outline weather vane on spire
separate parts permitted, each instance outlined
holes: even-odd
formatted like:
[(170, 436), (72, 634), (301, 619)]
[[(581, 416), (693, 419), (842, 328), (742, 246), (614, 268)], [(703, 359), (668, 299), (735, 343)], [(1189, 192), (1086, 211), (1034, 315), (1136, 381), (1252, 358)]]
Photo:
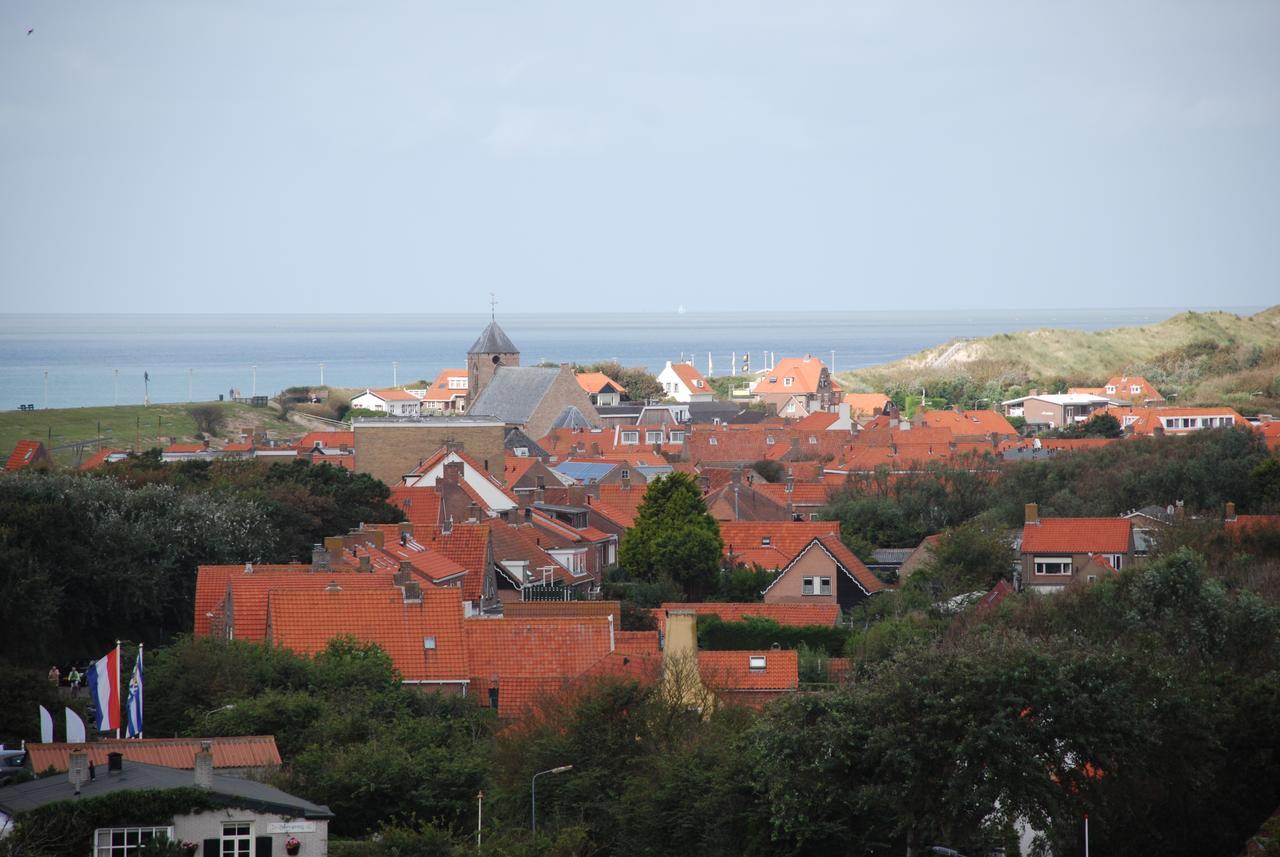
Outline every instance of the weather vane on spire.
[(495, 294), (493, 291), (490, 291), (491, 317), (491, 321), (496, 321), (496, 308), (497, 302)]

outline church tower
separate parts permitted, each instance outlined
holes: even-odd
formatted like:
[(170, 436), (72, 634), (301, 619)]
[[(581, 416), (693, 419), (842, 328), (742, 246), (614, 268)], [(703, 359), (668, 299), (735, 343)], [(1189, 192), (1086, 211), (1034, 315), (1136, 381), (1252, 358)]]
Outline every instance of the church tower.
[(491, 381), (499, 366), (520, 366), (520, 355), (518, 350), (494, 319), (489, 323), (469, 350), (467, 360), (468, 384), (468, 402), (474, 403), (485, 386)]

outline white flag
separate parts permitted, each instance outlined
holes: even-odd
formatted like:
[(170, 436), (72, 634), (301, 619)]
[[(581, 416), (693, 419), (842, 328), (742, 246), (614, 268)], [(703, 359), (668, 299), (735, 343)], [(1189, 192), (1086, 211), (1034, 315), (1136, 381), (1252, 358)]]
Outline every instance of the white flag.
[(69, 708), (65, 708), (66, 730), (66, 739), (68, 743), (86, 743), (86, 727), (84, 721), (74, 711)]
[(52, 743), (54, 740), (54, 729), (52, 716), (48, 710), (43, 706), (39, 706), (39, 712), (41, 727), (41, 739), (42, 743)]

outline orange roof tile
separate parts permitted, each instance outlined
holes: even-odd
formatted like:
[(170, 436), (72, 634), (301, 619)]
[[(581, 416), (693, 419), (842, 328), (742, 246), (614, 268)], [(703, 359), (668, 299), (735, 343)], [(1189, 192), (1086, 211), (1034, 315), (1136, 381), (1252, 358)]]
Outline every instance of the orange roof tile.
[(465, 382), (461, 388), (450, 386), (449, 380), (460, 378), (469, 383), (469, 377), (467, 369), (445, 369), (440, 372), (425, 394), (423, 401), (446, 402), (459, 397), (466, 397), (469, 392)]
[[(839, 534), (839, 521), (802, 522), (788, 521), (753, 522), (725, 521), (720, 523), (720, 531), (726, 558), (731, 548), (736, 553), (759, 548), (773, 548), (781, 558), (781, 563), (786, 564), (816, 536)], [(780, 566), (762, 564), (767, 568), (776, 568)]]
[(441, 524), (441, 498), (434, 488), (426, 487), (410, 487), (401, 485), (391, 488), (390, 502), (403, 510), (407, 519), (417, 527), (435, 528)]
[(884, 412), (887, 405), (891, 404), (891, 400), (887, 395), (876, 393), (845, 393), (843, 397), (843, 403), (850, 405), (850, 415), (856, 417), (861, 415), (874, 416)]
[(270, 595), (287, 590), (322, 591), (333, 581), (344, 589), (361, 590), (376, 589), (397, 591), (391, 582), (390, 574), (385, 572), (363, 573), (339, 569), (311, 572), (311, 566), (285, 566), (286, 570), (268, 570), (257, 567), (250, 573), (230, 574), (227, 580), (232, 612), (230, 619), (233, 626), (235, 639), (257, 641), (266, 639), (268, 603)]
[[(822, 360), (814, 357), (785, 358), (763, 374), (751, 390), (758, 394), (777, 394), (810, 395), (818, 393), (821, 376), (826, 367)], [(829, 377), (834, 391), (840, 387), (833, 377)], [(791, 385), (786, 384), (787, 377), (792, 379)], [(776, 378), (776, 382), (770, 381)]]
[(296, 449), (303, 452), (310, 451), (318, 446), (327, 449), (354, 448), (354, 431), (314, 431), (307, 433), (294, 444)]
[(699, 615), (714, 615), (726, 622), (739, 622), (749, 617), (769, 619), (781, 625), (794, 626), (834, 626), (840, 617), (840, 607), (835, 604), (772, 604), (760, 602), (703, 602), (691, 603), (667, 602), (653, 612), (659, 626), (659, 631), (665, 634), (667, 610), (691, 610)]
[(597, 394), (610, 389), (619, 394), (625, 393), (625, 388), (601, 372), (585, 372), (576, 374), (576, 380), (583, 390), (589, 393)]
[(712, 392), (712, 389), (698, 370), (690, 364), (684, 363), (672, 363), (672, 369), (686, 387), (692, 392)]
[(15, 446), (5, 466), (5, 471), (14, 471), (28, 466), (36, 460), (40, 452), (45, 447), (40, 440), (19, 440)]
[(1130, 553), (1132, 521), (1126, 518), (1040, 518), (1038, 524), (1026, 524), (1023, 529), (1021, 553)]
[(69, 755), (74, 750), (85, 750), (92, 764), (106, 768), (108, 753), (120, 752), (126, 761), (180, 769), (193, 769), (195, 754), (200, 751), (202, 741), (210, 741), (214, 768), (252, 768), (278, 766), (282, 763), (273, 735), (227, 737), (187, 738), (103, 739), (86, 744), (54, 743), (27, 743), (26, 749), (30, 757), (32, 771), (39, 773), (51, 768), (59, 772), (66, 771), (69, 766)]
[(270, 622), (273, 643), (303, 654), (319, 653), (334, 638), (348, 634), (363, 642), (375, 643), (388, 653), (403, 680), (418, 682), (461, 682), (467, 679), (469, 658), (463, 627), (462, 593), (455, 587), (429, 587), (422, 589), (420, 602), (406, 602), (400, 588), (365, 591), (274, 591), (270, 598)]
[(417, 396), (410, 393), (403, 389), (395, 388), (393, 389), (383, 389), (369, 390), (368, 392), (385, 401), (420, 401)]
[(1238, 515), (1234, 518), (1226, 520), (1224, 526), (1227, 532), (1237, 535), (1245, 531), (1266, 530), (1280, 530), (1280, 515)]
[(613, 616), (616, 629), (621, 623), (621, 610), (619, 601), (557, 601), (537, 602), (513, 601), (504, 606), (503, 616), (508, 619), (535, 617), (554, 617)]
[(126, 454), (126, 450), (106, 448), (104, 448), (96, 452), (82, 463), (79, 469), (84, 470), (91, 470), (96, 469), (106, 463), (110, 457), (117, 455)]
[(922, 409), (916, 413), (913, 424), (917, 422), (924, 427), (949, 429), (955, 436), (996, 434), (1002, 436), (1017, 436), (1017, 431), (1002, 414), (989, 410), (976, 410), (962, 411), (948, 410), (930, 411)]
[[(698, 651), (699, 671), (703, 681), (709, 688), (720, 693), (744, 691), (795, 691), (798, 687), (798, 656), (795, 650), (773, 649), (760, 651)], [(752, 658), (763, 658), (765, 666), (759, 669), (751, 669)]]

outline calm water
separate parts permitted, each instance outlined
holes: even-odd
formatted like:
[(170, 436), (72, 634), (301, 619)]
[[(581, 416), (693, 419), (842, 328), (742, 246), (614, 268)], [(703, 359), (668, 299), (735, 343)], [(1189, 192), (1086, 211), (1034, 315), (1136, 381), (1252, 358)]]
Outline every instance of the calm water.
[[(387, 386), (423, 378), (431, 379), (443, 368), (465, 366), (465, 353), (489, 318), (479, 315), (231, 315), (143, 315), (9, 314), (0, 317), (0, 409), (16, 409), (20, 403), (61, 407), (140, 403), (144, 395), (144, 372), (149, 373), (151, 401), (178, 402), (192, 400), (210, 400), (235, 388), (244, 393), (273, 394), (288, 386), (320, 383), (322, 367), (325, 383), (344, 387)], [(760, 368), (766, 348), (781, 358), (811, 353), (829, 362), (834, 351), (837, 372), (892, 360), (956, 337), (974, 337), (1048, 326), (1089, 330), (1156, 322), (1176, 313), (1178, 309), (1143, 309), (826, 313), (504, 314), (498, 319), (529, 365), (545, 360), (587, 362), (612, 358), (656, 371), (667, 361), (692, 355), (704, 373), (710, 351), (716, 374), (728, 373), (732, 353), (750, 352), (752, 368)]]

